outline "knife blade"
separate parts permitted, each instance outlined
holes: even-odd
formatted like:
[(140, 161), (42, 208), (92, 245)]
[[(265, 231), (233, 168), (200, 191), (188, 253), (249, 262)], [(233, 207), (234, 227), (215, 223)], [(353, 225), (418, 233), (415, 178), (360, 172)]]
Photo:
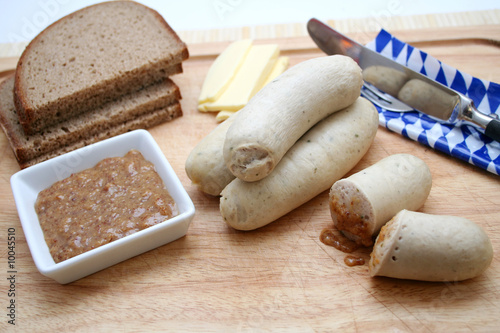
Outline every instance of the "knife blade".
[[(317, 19), (313, 18), (307, 22), (307, 29), (311, 38), (322, 51), (329, 55), (339, 54), (348, 56), (355, 60), (363, 71), (365, 84), (372, 85), (378, 89), (418, 111), (424, 113), (441, 122), (454, 123), (462, 121), (474, 126), (486, 135), (496, 141), (500, 141), (500, 121), (497, 115), (487, 115), (477, 110), (472, 100), (462, 94), (439, 83), (368, 48), (345, 36)], [(368, 77), (368, 73), (372, 73), (371, 77)]]

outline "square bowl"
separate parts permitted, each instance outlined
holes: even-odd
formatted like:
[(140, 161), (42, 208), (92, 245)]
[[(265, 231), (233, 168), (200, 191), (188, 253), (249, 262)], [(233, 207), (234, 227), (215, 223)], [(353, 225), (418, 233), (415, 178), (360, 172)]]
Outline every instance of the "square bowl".
[[(22, 227), (31, 253), (38, 270), (44, 275), (64, 284), (74, 281), (142, 253), (181, 238), (186, 234), (195, 212), (194, 204), (158, 145), (147, 130), (135, 130), (76, 150), (27, 168), (18, 172), (11, 177), (11, 186)], [(121, 157), (133, 149), (140, 151), (145, 159), (154, 164), (156, 171), (162, 179), (168, 191), (178, 206), (179, 214), (158, 224), (142, 230), (58, 263), (53, 260), (43, 234), (35, 209), (35, 203), (39, 192), (47, 188), (57, 181), (67, 178), (72, 174), (93, 167), (104, 158), (113, 157)]]

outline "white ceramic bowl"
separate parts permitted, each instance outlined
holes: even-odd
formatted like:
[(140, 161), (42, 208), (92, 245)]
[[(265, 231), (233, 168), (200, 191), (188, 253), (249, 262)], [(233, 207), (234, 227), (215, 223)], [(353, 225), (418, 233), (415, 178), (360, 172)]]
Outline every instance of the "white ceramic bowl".
[[(23, 230), (34, 261), (40, 273), (63, 284), (71, 282), (130, 258), (180, 238), (186, 234), (195, 212), (194, 205), (178, 178), (159, 147), (148, 131), (144, 130), (136, 130), (99, 142), (27, 168), (18, 172), (11, 177), (11, 185)], [(145, 158), (155, 165), (156, 170), (163, 180), (168, 191), (179, 207), (179, 215), (165, 221), (161, 223), (61, 262), (55, 264), (44, 238), (35, 209), (35, 202), (40, 191), (65, 178), (71, 174), (94, 166), (103, 159), (109, 157), (123, 156), (132, 149), (136, 149), (141, 152)]]

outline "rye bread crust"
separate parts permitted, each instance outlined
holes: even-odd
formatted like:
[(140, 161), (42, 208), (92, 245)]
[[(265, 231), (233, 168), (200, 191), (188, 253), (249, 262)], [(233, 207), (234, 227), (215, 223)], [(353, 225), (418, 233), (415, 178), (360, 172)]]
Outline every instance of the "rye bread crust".
[[(113, 1), (93, 5), (75, 12), (55, 22), (32, 40), (21, 56), (16, 69), (14, 99), (21, 123), (26, 134), (32, 134), (54, 124), (92, 109), (117, 97), (135, 91), (171, 75), (182, 72), (181, 62), (190, 56), (187, 47), (159, 13), (147, 7), (132, 1)], [(140, 32), (135, 32), (137, 26), (151, 33), (149, 37)], [(84, 35), (77, 35), (75, 31), (85, 31)], [(134, 16), (140, 23), (134, 27)], [(148, 38), (154, 39), (155, 43), (149, 42)], [(100, 25), (105, 24), (105, 29)]]
[(11, 147), (18, 161), (23, 162), (28, 161), (78, 141), (83, 140), (118, 124), (171, 105), (181, 99), (180, 91), (173, 81), (166, 79), (162, 82), (146, 87), (140, 91), (122, 96), (116, 100), (105, 104), (92, 111), (80, 115), (47, 128), (41, 132), (31, 135), (25, 135), (19, 122), (16, 109), (14, 105), (12, 92), (14, 79), (10, 77), (0, 84), (0, 123), (8, 138)]

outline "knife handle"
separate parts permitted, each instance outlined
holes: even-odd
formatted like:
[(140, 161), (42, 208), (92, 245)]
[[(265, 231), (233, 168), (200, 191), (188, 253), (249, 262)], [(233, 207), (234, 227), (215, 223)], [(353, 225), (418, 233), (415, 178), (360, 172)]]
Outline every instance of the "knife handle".
[(473, 102), (468, 98), (461, 95), (461, 101), (464, 102), (460, 118), (471, 123), (476, 126), (481, 128), (484, 130), (484, 134), (494, 140), (500, 142), (500, 121), (497, 114), (485, 114), (476, 109)]
[(494, 118), (493, 117), (488, 124), (485, 129), (485, 135), (495, 140), (496, 141), (500, 142), (500, 120)]

